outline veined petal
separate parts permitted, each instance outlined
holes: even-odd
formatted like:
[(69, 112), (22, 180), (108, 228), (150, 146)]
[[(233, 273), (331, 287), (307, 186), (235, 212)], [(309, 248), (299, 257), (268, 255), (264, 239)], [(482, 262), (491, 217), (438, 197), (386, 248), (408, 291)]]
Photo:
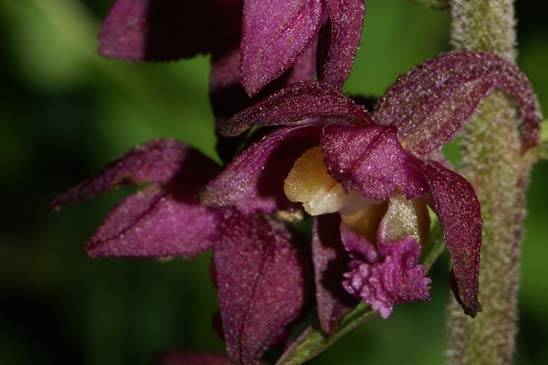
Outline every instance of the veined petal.
[(111, 163), (95, 176), (84, 181), (68, 191), (55, 198), (50, 204), (50, 208), (57, 208), (66, 203), (90, 199), (104, 192), (112, 190), (121, 185), (128, 184), (142, 184), (151, 183), (164, 184), (175, 181), (186, 187), (187, 196), (191, 196), (210, 179), (215, 175), (218, 169), (214, 162), (196, 150), (177, 141), (164, 139), (162, 140), (154, 140), (134, 148), (124, 155)]
[(283, 190), (284, 181), (295, 161), (306, 149), (319, 144), (319, 128), (314, 126), (300, 126), (302, 127), (284, 128), (276, 131), (265, 137), (245, 150), (214, 179), (206, 187), (201, 196), (202, 202), (208, 206), (219, 207), (233, 206), (246, 213), (254, 212), (258, 210), (265, 212), (271, 212), (277, 209), (287, 209), (293, 206), (286, 197)]
[(329, 19), (329, 23), (330, 32), (328, 40), (327, 53), (326, 57), (320, 68), (319, 77), (320, 81), (324, 81), (337, 88), (341, 88), (349, 75), (360, 41), (363, 23), (365, 8), (363, 0), (327, 0), (325, 1)]
[(201, 354), (195, 353), (170, 353), (163, 356), (162, 359), (162, 364), (165, 365), (229, 365), (233, 364), (230, 360), (227, 355), (223, 354), (209, 354), (205, 353)]
[[(392, 312), (394, 305), (415, 301), (425, 301), (430, 299), (429, 288), (431, 281), (426, 275), (426, 269), (418, 263), (420, 254), (420, 246), (414, 238), (408, 237), (396, 242), (387, 243), (377, 242), (378, 254), (374, 255), (375, 249), (364, 237), (348, 229), (342, 223), (341, 228), (341, 238), (346, 248), (355, 259), (350, 263), (348, 272), (344, 274), (343, 286), (351, 294), (361, 298), (365, 302), (371, 305), (372, 309), (378, 312), (382, 318), (387, 318)], [(360, 251), (352, 251), (358, 247)]]
[(222, 133), (229, 136), (235, 136), (254, 126), (285, 125), (294, 125), (316, 123), (327, 123), (334, 120), (357, 123), (366, 125), (371, 123), (371, 118), (364, 108), (355, 104), (352, 100), (346, 97), (336, 89), (326, 85), (322, 85), (315, 81), (308, 81), (293, 84), (256, 103), (251, 107), (239, 113), (227, 122), (226, 128), (223, 128)]
[(261, 88), (281, 75), (292, 66), (299, 56), (301, 56), (313, 40), (319, 30), (323, 9), (322, 0), (246, 0), (244, 4), (243, 31), (243, 36), (241, 44), (242, 60), (241, 68), (242, 82), (249, 95), (252, 96), (259, 92)]
[(106, 57), (138, 61), (168, 61), (195, 56), (196, 54), (210, 52), (216, 36), (214, 29), (216, 25), (213, 14), (217, 11), (214, 5), (214, 0), (191, 1), (169, 0), (156, 1), (150, 0), (116, 0), (105, 20), (100, 36), (100, 42), (99, 53)]
[(202, 206), (196, 201), (183, 196), (179, 196), (177, 192), (161, 190), (151, 187), (135, 194), (125, 199), (114, 208), (107, 216), (104, 223), (90, 239), (85, 249), (90, 257), (156, 257), (179, 256), (191, 257), (213, 247), (216, 230), (217, 217), (214, 211)]
[(422, 169), (429, 187), (433, 202), (432, 206), (440, 220), (441, 227), (451, 259), (452, 267), (452, 273), (456, 283), (454, 294), (464, 309), (465, 313), (473, 317), (481, 310), (478, 300), (478, 285), (482, 221), (479, 201), (471, 184), (458, 174), (447, 169), (437, 162), (427, 162), (422, 165)]
[(218, 286), (218, 295), (228, 356), (235, 362), (241, 364), (253, 364), (260, 363), (260, 358), (266, 350), (280, 340), (286, 331), (286, 327), (299, 315), (304, 303), (304, 275), (302, 265), (295, 240), (282, 223), (273, 220), (261, 215), (247, 216), (233, 211), (227, 213), (223, 220), (221, 229), (223, 233), (214, 249), (214, 260)]
[(331, 214), (314, 217), (312, 233), (312, 253), (315, 277), (316, 297), (318, 308), (318, 316), (323, 331), (329, 334), (333, 332), (341, 319), (355, 304), (353, 298), (341, 287), (341, 282), (349, 260), (348, 254), (345, 251), (340, 238), (340, 233), (338, 228), (340, 224), (340, 219), (337, 214)]
[(373, 118), (378, 124), (397, 126), (399, 139), (405, 144), (407, 149), (419, 155), (426, 156), (438, 150), (455, 136), (469, 120), (482, 100), (495, 89), (500, 89), (512, 97), (516, 102), (521, 112), (523, 120), (522, 131), (522, 142), (525, 150), (539, 142), (539, 125), (541, 115), (538, 101), (527, 78), (516, 65), (494, 54), (465, 51), (458, 51), (439, 56), (420, 65), (401, 77), (388, 90), (380, 101)]
[(324, 127), (321, 143), (329, 173), (348, 190), (354, 189), (360, 192), (365, 198), (377, 201), (387, 200), (391, 194), (398, 190), (405, 193), (408, 199), (418, 197), (426, 192), (426, 186), (418, 170), (415, 166), (415, 158), (405, 151), (401, 146), (396, 135), (396, 129), (392, 127), (371, 126), (367, 127), (358, 127), (335, 125)]

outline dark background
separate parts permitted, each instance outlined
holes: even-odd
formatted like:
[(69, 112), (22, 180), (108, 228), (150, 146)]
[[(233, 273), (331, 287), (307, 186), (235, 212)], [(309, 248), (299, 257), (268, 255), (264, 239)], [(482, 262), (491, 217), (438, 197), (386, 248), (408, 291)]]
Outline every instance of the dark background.
[[(163, 263), (150, 260), (91, 260), (84, 255), (83, 244), (118, 198), (128, 193), (121, 191), (96, 200), (65, 208), (60, 214), (46, 210), (48, 199), (89, 175), (133, 145), (157, 137), (176, 137), (214, 157), (213, 123), (207, 96), (209, 57), (168, 64), (129, 64), (101, 59), (96, 53), (96, 34), (112, 0), (19, 0), (0, 2), (0, 33), (2, 37), (0, 64), (0, 187), (3, 216), (0, 237), (0, 364), (147, 364), (153, 354), (165, 349), (220, 351), (224, 348), (210, 327), (210, 316), (216, 310), (215, 294), (208, 278), (208, 254), (188, 263), (178, 259)], [(379, 95), (400, 73), (448, 48), (448, 13), (430, 10), (404, 0), (369, 0), (362, 45), (346, 92)], [(316, 360), (312, 364), (443, 364), (446, 339), (447, 262), (445, 258), (434, 267), (433, 302), (399, 306), (390, 320), (372, 319)], [(548, 358), (547, 207), (548, 162), (536, 166), (528, 196), (529, 211), (523, 248), (517, 364), (545, 364)], [(520, 64), (531, 79), (545, 108), (548, 104), (548, 23), (538, 1), (518, 1)]]

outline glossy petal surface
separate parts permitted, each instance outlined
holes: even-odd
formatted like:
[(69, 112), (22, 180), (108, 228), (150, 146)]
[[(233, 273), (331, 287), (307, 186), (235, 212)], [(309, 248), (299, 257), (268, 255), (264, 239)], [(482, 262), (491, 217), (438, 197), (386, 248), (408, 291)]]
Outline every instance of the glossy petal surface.
[(325, 1), (329, 19), (329, 24), (330, 32), (328, 42), (328, 48), (326, 57), (320, 68), (319, 79), (333, 86), (341, 89), (349, 74), (359, 45), (363, 24), (365, 8), (363, 0), (327, 0)]
[(420, 252), (420, 247), (414, 238), (406, 238), (400, 241), (387, 243), (377, 242), (377, 249), (362, 236), (341, 225), (341, 237), (343, 242), (353, 259), (349, 266), (349, 271), (344, 276), (343, 286), (350, 293), (360, 298), (367, 303), (385, 319), (392, 313), (394, 305), (415, 301), (425, 301), (430, 299), (429, 288), (431, 280), (427, 277), (425, 268), (418, 263)]
[(319, 30), (323, 7), (321, 0), (246, 0), (244, 5), (243, 36), (241, 44), (242, 60), (241, 70), (242, 74), (242, 82), (249, 95), (254, 95), (264, 86), (281, 75), (293, 65), (297, 58), (301, 56), (313, 40)]
[(228, 354), (233, 361), (242, 364), (256, 364), (265, 351), (281, 339), (285, 332), (285, 327), (297, 317), (301, 310), (304, 300), (304, 277), (296, 242), (283, 225), (262, 215), (246, 216), (232, 211), (225, 216), (221, 228), (224, 232), (214, 250), (214, 258), (220, 308)]
[(283, 183), (295, 160), (307, 149), (319, 143), (319, 129), (314, 126), (304, 126), (302, 127), (284, 128), (274, 132), (246, 149), (213, 180), (207, 186), (201, 196), (203, 203), (209, 206), (218, 207), (234, 206), (246, 213), (257, 211), (271, 212), (277, 209), (286, 209), (293, 206), (286, 197), (283, 190)]
[(397, 189), (404, 192), (408, 198), (418, 197), (426, 192), (426, 187), (420, 172), (415, 167), (415, 158), (402, 149), (397, 137), (395, 128), (375, 126), (361, 128), (348, 126), (331, 125), (324, 128), (321, 143), (329, 173), (348, 190), (354, 189), (359, 191), (365, 198), (377, 201), (387, 200)]
[(438, 150), (453, 138), (469, 120), (481, 101), (495, 89), (500, 89), (512, 97), (516, 102), (521, 112), (523, 120), (522, 133), (523, 146), (527, 148), (537, 144), (539, 139), (539, 123), (541, 116), (538, 101), (526, 77), (517, 66), (494, 54), (464, 51), (459, 51), (446, 54), (423, 63), (399, 79), (383, 96), (374, 115), (375, 121), (380, 124), (397, 126), (399, 138), (408, 150), (420, 155), (427, 155)]
[(66, 203), (79, 201), (93, 198), (101, 193), (110, 191), (119, 186), (129, 184), (143, 184), (150, 183), (165, 184), (176, 180), (180, 185), (185, 186), (187, 197), (195, 194), (197, 190), (216, 174), (218, 167), (208, 158), (196, 150), (179, 142), (172, 140), (154, 140), (134, 148), (124, 155), (111, 163), (95, 176), (88, 179), (51, 201), (50, 207), (56, 208)]
[(139, 192), (125, 199), (114, 208), (107, 216), (104, 223), (90, 239), (85, 249), (90, 257), (141, 257), (194, 256), (212, 247), (215, 239), (217, 218), (215, 212), (198, 204), (198, 202), (176, 193), (149, 188)]
[(337, 89), (311, 81), (294, 84), (256, 103), (251, 107), (235, 115), (222, 130), (223, 134), (231, 136), (238, 135), (253, 126), (286, 125), (295, 125), (309, 123), (327, 123), (334, 120), (367, 124), (372, 123), (369, 115), (363, 107), (357, 105), (350, 99), (341, 94)]
[(474, 190), (470, 183), (461, 176), (447, 169), (440, 164), (435, 162), (423, 164), (422, 169), (428, 183), (433, 202), (433, 208), (439, 217), (442, 230), (450, 256), (452, 265), (452, 273), (456, 282), (455, 295), (463, 307), (465, 312), (473, 317), (481, 310), (478, 300), (478, 284), (482, 222), (481, 218), (480, 205)]
[(341, 241), (339, 229), (340, 221), (338, 214), (331, 214), (329, 215), (324, 215), (314, 218), (312, 236), (312, 254), (314, 267), (316, 291), (316, 300), (318, 307), (318, 314), (322, 330), (327, 333), (333, 333), (341, 318), (354, 306), (355, 302), (351, 296), (341, 287), (341, 282), (349, 260), (348, 254), (345, 251)]

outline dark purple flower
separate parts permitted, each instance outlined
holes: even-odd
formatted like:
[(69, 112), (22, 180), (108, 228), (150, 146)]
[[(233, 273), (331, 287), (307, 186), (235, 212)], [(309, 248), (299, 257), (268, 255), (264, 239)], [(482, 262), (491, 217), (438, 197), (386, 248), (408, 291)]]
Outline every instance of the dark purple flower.
[[(124, 184), (147, 184), (145, 188), (123, 200), (110, 212), (103, 224), (87, 243), (87, 253), (93, 257), (157, 257), (174, 256), (191, 257), (209, 249), (213, 249), (213, 271), (218, 293), (222, 328), (229, 358), (234, 364), (259, 364), (264, 352), (284, 338), (287, 326), (301, 313), (305, 296), (304, 271), (297, 239), (287, 226), (274, 218), (260, 213), (246, 215), (233, 209), (206, 208), (198, 201), (198, 193), (208, 181), (219, 172), (218, 166), (196, 150), (172, 140), (155, 140), (135, 148), (109, 165), (98, 174), (56, 198), (50, 205), (55, 209), (63, 204), (91, 198)], [(208, 354), (208, 363), (220, 365), (225, 358)], [(193, 355), (178, 358), (179, 363), (188, 363)]]
[[(277, 93), (235, 116), (223, 131), (228, 135), (236, 135), (255, 125), (287, 125), (246, 150), (206, 188), (202, 201), (211, 206), (233, 206), (251, 212), (257, 210), (271, 212), (277, 209), (296, 209), (294, 202), (301, 202), (312, 216), (338, 212), (342, 220), (340, 235), (342, 242), (352, 259), (343, 285), (350, 292), (368, 303), (384, 317), (390, 314), (393, 305), (407, 301), (428, 299), (429, 280), (418, 261), (422, 245), (426, 244), (429, 227), (426, 203), (437, 213), (451, 259), (455, 294), (467, 314), (474, 316), (481, 309), (478, 300), (478, 277), (481, 236), (481, 220), (479, 203), (472, 187), (464, 178), (448, 168), (440, 153), (441, 147), (453, 138), (470, 118), (483, 98), (495, 89), (501, 89), (515, 99), (523, 117), (522, 133), (524, 150), (537, 143), (540, 114), (537, 101), (526, 78), (516, 66), (495, 55), (470, 52), (455, 52), (440, 56), (419, 66), (399, 79), (384, 95), (372, 116), (334, 89), (314, 82), (298, 83)], [(318, 288), (317, 297), (323, 329), (333, 329), (333, 313), (344, 312), (344, 305), (338, 305), (327, 288)], [(322, 275), (328, 265), (320, 258), (314, 258), (317, 274)], [(276, 161), (276, 173), (266, 168), (271, 161)], [(320, 250), (314, 250), (320, 255), (334, 255)], [(297, 160), (294, 156), (299, 149), (302, 155)], [(315, 224), (317, 231), (321, 230), (319, 219)]]
[(249, 96), (255, 95), (268, 84), (272, 90), (297, 81), (314, 79), (317, 67), (319, 79), (340, 88), (348, 76), (360, 39), (365, 8), (363, 0), (211, 0), (198, 1), (177, 0), (116, 0), (105, 21), (100, 36), (99, 52), (106, 57), (143, 61), (168, 61), (191, 57), (201, 53), (210, 53), (212, 57), (210, 88), (213, 109), (219, 123), (250, 104)]

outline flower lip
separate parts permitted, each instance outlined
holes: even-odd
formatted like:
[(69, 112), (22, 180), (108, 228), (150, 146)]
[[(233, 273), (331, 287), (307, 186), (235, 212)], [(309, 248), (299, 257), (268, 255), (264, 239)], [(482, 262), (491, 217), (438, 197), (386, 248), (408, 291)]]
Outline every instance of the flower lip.
[(427, 277), (425, 268), (418, 263), (420, 252), (420, 246), (413, 237), (406, 237), (399, 241), (390, 243), (378, 242), (376, 247), (359, 234), (347, 228), (342, 223), (341, 228), (341, 237), (345, 247), (354, 258), (349, 265), (349, 271), (344, 276), (343, 287), (351, 294), (359, 297), (381, 315), (382, 318), (387, 318), (392, 312), (394, 305), (414, 301), (425, 301), (430, 299), (429, 293), (431, 280)]

